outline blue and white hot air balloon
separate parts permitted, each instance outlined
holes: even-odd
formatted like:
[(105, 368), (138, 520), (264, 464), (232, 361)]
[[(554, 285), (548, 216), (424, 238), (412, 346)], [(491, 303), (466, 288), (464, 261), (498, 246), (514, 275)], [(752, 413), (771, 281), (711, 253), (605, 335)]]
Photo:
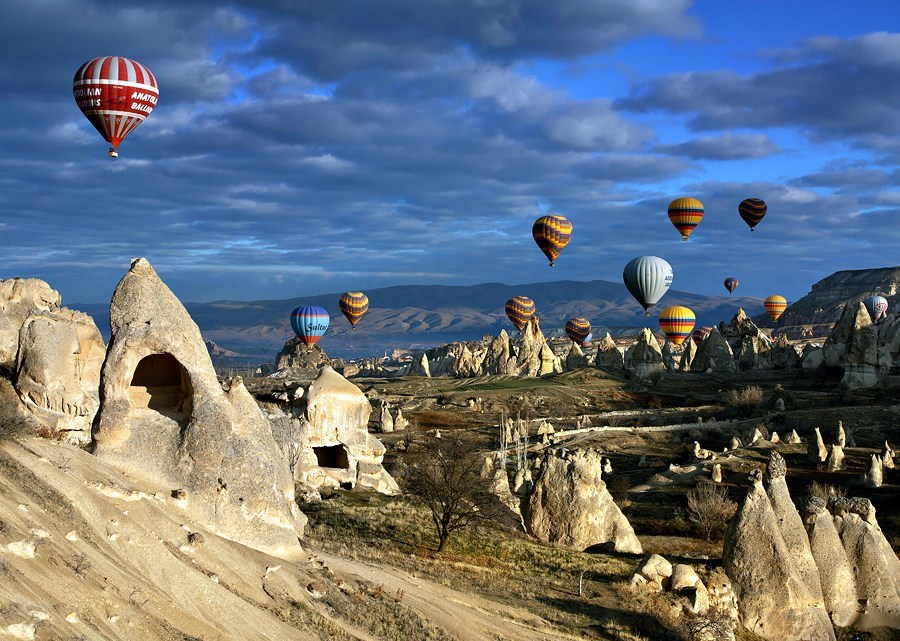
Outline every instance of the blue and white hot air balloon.
[(873, 295), (865, 300), (864, 303), (869, 313), (873, 323), (878, 323), (886, 317), (888, 306), (888, 302), (884, 297), (877, 295)]
[(314, 345), (326, 332), (329, 326), (330, 320), (329, 314), (324, 308), (317, 306), (300, 306), (293, 310), (291, 314), (291, 325), (297, 336), (301, 338), (302, 342), (307, 345)]

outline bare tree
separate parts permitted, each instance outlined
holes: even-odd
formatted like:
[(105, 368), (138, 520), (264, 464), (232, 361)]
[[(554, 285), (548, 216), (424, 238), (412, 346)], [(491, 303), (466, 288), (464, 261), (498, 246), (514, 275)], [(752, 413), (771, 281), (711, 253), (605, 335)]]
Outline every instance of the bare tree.
[(708, 481), (704, 481), (688, 493), (688, 512), (690, 520), (695, 523), (707, 541), (712, 540), (713, 535), (720, 535), (724, 530), (726, 524), (734, 515), (737, 509), (737, 504), (727, 498), (727, 492), (726, 488)]
[(439, 439), (429, 437), (418, 450), (421, 454), (409, 467), (407, 489), (414, 496), (422, 500), (429, 508), (439, 542), (437, 551), (441, 553), (453, 531), (465, 528), (477, 520), (488, 519), (496, 512), (497, 499), (488, 489), (488, 480), (482, 478), (480, 472), (485, 458), (468, 447), (459, 439), (452, 437)]

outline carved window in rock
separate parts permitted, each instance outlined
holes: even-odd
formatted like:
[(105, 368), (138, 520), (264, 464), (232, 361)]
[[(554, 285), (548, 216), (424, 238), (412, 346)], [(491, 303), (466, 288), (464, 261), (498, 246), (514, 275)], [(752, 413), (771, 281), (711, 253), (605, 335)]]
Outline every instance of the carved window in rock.
[(161, 413), (181, 417), (190, 415), (192, 407), (192, 390), (189, 377), (185, 369), (175, 357), (166, 353), (146, 355), (137, 365), (129, 389), (129, 396), (133, 408), (154, 410)]
[(348, 469), (350, 468), (348, 452), (345, 447), (341, 444), (330, 446), (314, 447), (313, 449), (317, 459), (317, 466), (325, 468)]

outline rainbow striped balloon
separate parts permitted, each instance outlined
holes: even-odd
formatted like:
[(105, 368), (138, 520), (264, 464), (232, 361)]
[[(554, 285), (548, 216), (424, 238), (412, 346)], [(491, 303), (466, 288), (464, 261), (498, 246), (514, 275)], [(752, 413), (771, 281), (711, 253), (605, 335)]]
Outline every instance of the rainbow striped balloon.
[(307, 345), (314, 345), (327, 331), (330, 321), (329, 315), (324, 308), (317, 306), (300, 306), (293, 310), (291, 314), (291, 325), (297, 336), (301, 338), (302, 342)]
[(691, 335), (694, 328), (696, 319), (693, 311), (686, 307), (680, 306), (672, 306), (665, 309), (660, 313), (659, 322), (661, 328), (673, 345), (680, 345), (685, 339)]
[(369, 303), (366, 295), (361, 292), (346, 292), (339, 298), (339, 306), (341, 311), (353, 327), (357, 324), (363, 315), (367, 312)]
[(726, 277), (723, 282), (726, 289), (731, 293), (735, 290), (739, 283), (738, 279), (733, 277)]
[(560, 215), (548, 215), (538, 219), (533, 223), (532, 234), (534, 239), (541, 250), (549, 259), (551, 268), (563, 248), (569, 243), (572, 231), (572, 225), (566, 218)]
[(580, 346), (584, 346), (588, 341), (591, 334), (591, 325), (589, 321), (582, 317), (576, 317), (568, 320), (565, 326), (565, 331), (568, 337), (574, 342)]
[(527, 323), (535, 313), (535, 304), (530, 298), (523, 296), (516, 296), (506, 301), (505, 310), (507, 315), (517, 330), (522, 331)]
[(692, 335), (692, 339), (695, 344), (699, 346), (705, 338), (709, 335), (713, 328), (704, 326), (695, 329)]
[(704, 214), (704, 209), (703, 205), (699, 200), (692, 198), (679, 198), (672, 201), (668, 207), (668, 215), (670, 220), (682, 235), (682, 240), (686, 241), (697, 225), (702, 219)]
[(742, 201), (739, 205), (738, 210), (741, 217), (753, 232), (755, 227), (767, 213), (767, 204), (762, 199), (756, 198), (749, 198)]
[(779, 295), (773, 295), (766, 298), (764, 302), (765, 311), (773, 321), (777, 321), (786, 309), (787, 305), (787, 302), (785, 298)]

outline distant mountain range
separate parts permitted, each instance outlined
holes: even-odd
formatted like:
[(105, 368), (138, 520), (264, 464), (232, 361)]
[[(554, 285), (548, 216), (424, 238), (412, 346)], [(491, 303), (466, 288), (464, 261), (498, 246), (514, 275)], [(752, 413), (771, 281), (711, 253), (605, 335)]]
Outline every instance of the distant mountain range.
[[(380, 354), (395, 348), (424, 348), (460, 340), (480, 339), (484, 334), (497, 334), (503, 329), (516, 332), (503, 311), (506, 300), (519, 294), (534, 299), (543, 332), (549, 335), (561, 334), (566, 321), (573, 316), (583, 316), (591, 321), (596, 336), (608, 331), (617, 336), (643, 326), (658, 330), (657, 313), (669, 305), (684, 305), (696, 312), (698, 325), (711, 325), (730, 320), (740, 306), (750, 313), (762, 308), (762, 299), (737, 296), (705, 296), (672, 290), (667, 293), (648, 317), (622, 284), (599, 280), (585, 282), (567, 281), (513, 285), (491, 283), (469, 286), (409, 285), (367, 290), (370, 309), (353, 331), (337, 307), (341, 292), (282, 300), (248, 301), (218, 301), (207, 303), (184, 303), (205, 337), (221, 348), (239, 354), (233, 361), (244, 359), (249, 363), (271, 361), (293, 333), (290, 327), (290, 312), (299, 305), (320, 305), (332, 315), (330, 328), (320, 344), (331, 357), (354, 357)], [(107, 339), (109, 331), (109, 306), (97, 304), (74, 304), (69, 306), (92, 315)]]

